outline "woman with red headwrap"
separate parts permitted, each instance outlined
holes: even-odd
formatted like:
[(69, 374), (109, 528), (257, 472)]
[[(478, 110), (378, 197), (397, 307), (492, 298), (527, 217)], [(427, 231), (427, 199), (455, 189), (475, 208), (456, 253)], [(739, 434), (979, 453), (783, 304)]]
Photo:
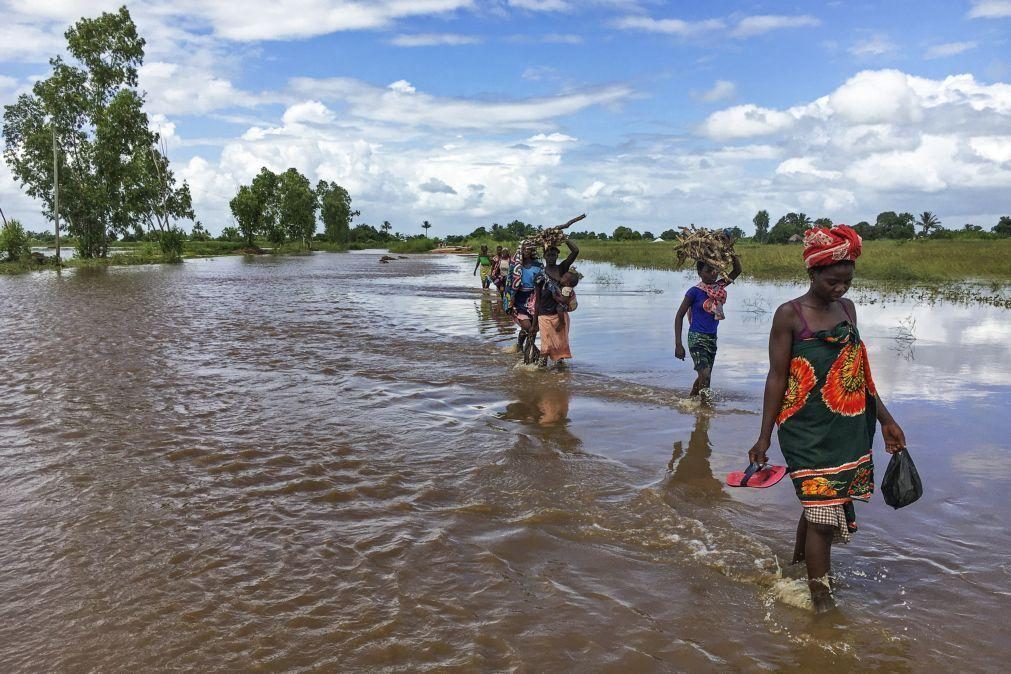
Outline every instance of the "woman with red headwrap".
[(878, 396), (871, 376), (866, 349), (858, 333), (855, 305), (843, 296), (850, 287), (861, 248), (861, 238), (850, 226), (810, 229), (805, 233), (803, 255), (811, 281), (807, 293), (777, 308), (770, 334), (770, 368), (765, 388), (763, 418), (759, 438), (748, 454), (752, 462), (765, 464), (774, 424), (779, 426), (778, 439), (798, 497), (804, 509), (797, 530), (794, 564), (805, 560), (814, 607), (820, 613), (834, 607), (829, 575), (832, 542), (848, 542), (856, 527), (853, 500), (869, 501), (874, 487), (871, 449), (876, 420), (880, 422), (887, 453), (894, 453), (905, 449), (905, 436)]

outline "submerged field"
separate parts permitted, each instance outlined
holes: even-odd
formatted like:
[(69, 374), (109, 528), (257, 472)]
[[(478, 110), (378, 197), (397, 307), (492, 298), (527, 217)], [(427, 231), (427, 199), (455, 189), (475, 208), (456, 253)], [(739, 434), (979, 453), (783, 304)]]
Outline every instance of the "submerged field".
[[(868, 241), (864, 243), (864, 252), (858, 263), (858, 278), (865, 281), (928, 283), (959, 282), (969, 280), (1011, 282), (1011, 239), (998, 240), (928, 241)], [(595, 241), (578, 241), (582, 258), (647, 269), (676, 269), (673, 243)], [(766, 280), (801, 280), (805, 275), (799, 244), (769, 245), (740, 242), (735, 247), (741, 257), (745, 276)]]

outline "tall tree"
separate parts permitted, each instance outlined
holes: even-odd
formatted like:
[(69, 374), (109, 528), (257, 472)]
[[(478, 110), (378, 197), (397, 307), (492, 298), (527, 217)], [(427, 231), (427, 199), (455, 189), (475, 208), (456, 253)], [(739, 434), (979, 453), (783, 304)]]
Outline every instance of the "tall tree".
[(289, 238), (311, 249), (311, 241), (316, 229), (316, 213), (318, 209), (318, 199), (310, 181), (295, 168), (290, 168), (278, 177), (277, 196), (279, 218)]
[(237, 223), (243, 239), (248, 247), (254, 247), (254, 238), (261, 232), (262, 208), (256, 195), (250, 186), (242, 185), (229, 203), (230, 209)]
[(316, 188), (316, 193), (321, 209), (321, 215), (324, 225), (324, 235), (331, 243), (348, 244), (350, 236), (350, 223), (353, 218), (360, 215), (359, 211), (351, 209), (352, 199), (348, 192), (335, 182), (320, 180)]
[(1011, 216), (1001, 216), (998, 222), (990, 231), (1002, 236), (1011, 236)]
[(755, 240), (760, 243), (764, 243), (768, 241), (769, 224), (770, 220), (768, 211), (763, 209), (757, 212), (753, 219), (753, 223), (755, 226)]
[(863, 240), (873, 240), (877, 238), (877, 233), (872, 225), (865, 221), (861, 221), (853, 226), (854, 229)]
[(818, 227), (832, 227), (833, 223), (831, 219), (826, 217), (822, 217), (815, 220), (813, 224)]
[(812, 221), (806, 214), (790, 212), (782, 217), (770, 231), (768, 237), (768, 243), (786, 243), (794, 235), (803, 235), (806, 229), (810, 228)]
[(426, 220), (424, 221), (423, 222), (422, 227), (425, 231), (425, 235), (427, 238), (428, 234), (428, 230), (433, 226)]
[(144, 96), (137, 90), (137, 71), (143, 62), (145, 44), (125, 6), (114, 13), (104, 13), (96, 19), (82, 19), (66, 31), (67, 51), (75, 62), (69, 63), (59, 56), (50, 60), (52, 75), (35, 83), (30, 94), (22, 94), (14, 104), (5, 106), (3, 133), (6, 143), (4, 154), (7, 165), (28, 194), (42, 202), (44, 216), (53, 220), (53, 137), (59, 149), (60, 217), (67, 222), (70, 233), (76, 236), (81, 257), (106, 256), (111, 233), (126, 233), (141, 223), (157, 224), (164, 231), (174, 218), (193, 218), (189, 188), (184, 182), (178, 189), (163, 152), (158, 149), (159, 135), (150, 129), (148, 117), (143, 111)]
[(390, 232), (392, 229), (392, 224), (388, 221), (384, 221), (381, 226), (381, 228), (385, 236), (388, 237), (390, 236)]
[(875, 225), (875, 229), (877, 233), (877, 237), (883, 239), (912, 239), (915, 235), (914, 223), (915, 219), (911, 213), (903, 213), (899, 214), (889, 211), (878, 214)]
[(926, 211), (919, 215), (917, 223), (922, 229), (922, 236), (928, 236), (931, 230), (935, 230), (939, 228), (942, 222), (932, 212)]
[(256, 201), (259, 217), (259, 232), (276, 248), (285, 242), (287, 233), (281, 218), (278, 190), (280, 176), (265, 167), (261, 167), (260, 172), (254, 177), (250, 186), (253, 195)]

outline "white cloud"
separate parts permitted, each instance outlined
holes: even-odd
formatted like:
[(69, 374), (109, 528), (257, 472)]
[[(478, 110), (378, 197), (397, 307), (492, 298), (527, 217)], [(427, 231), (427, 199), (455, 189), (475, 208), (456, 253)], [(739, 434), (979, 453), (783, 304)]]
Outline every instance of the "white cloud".
[(430, 34), (421, 34), (399, 35), (391, 39), (390, 43), (396, 46), (405, 47), (450, 46), (469, 45), (482, 43), (482, 39), (478, 37), (465, 35), (453, 34)]
[(959, 42), (946, 43), (932, 46), (927, 49), (924, 55), (924, 59), (934, 59), (957, 55), (976, 48), (978, 43), (971, 41)]
[(617, 28), (625, 30), (634, 30), (674, 35), (685, 37), (694, 37), (706, 33), (727, 30), (730, 37), (746, 38), (781, 29), (820, 26), (821, 20), (809, 15), (762, 15), (746, 16), (736, 21), (732, 28), (727, 20), (718, 18), (696, 21), (690, 21), (674, 18), (659, 19), (640, 15), (631, 15), (620, 18), (612, 24)]
[(864, 40), (859, 41), (850, 47), (849, 51), (852, 55), (860, 57), (882, 56), (896, 52), (897, 48), (894, 42), (889, 39), (886, 35), (878, 34)]
[(65, 46), (65, 40), (62, 35), (62, 31), (54, 26), (41, 26), (26, 22), (12, 21), (6, 18), (0, 22), (0, 62), (7, 61), (15, 61), (38, 62), (43, 61), (55, 54), (62, 52)]
[(679, 19), (656, 19), (644, 16), (629, 16), (616, 20), (613, 24), (615, 28), (626, 30), (633, 30), (690, 37), (725, 28), (725, 24), (722, 20), (714, 19), (690, 22)]
[(585, 41), (582, 36), (575, 34), (551, 33), (540, 36), (539, 41), (546, 44), (581, 44)]
[(1006, 163), (1011, 162), (1011, 135), (1006, 135), (1002, 136), (980, 136), (972, 137), (969, 141), (969, 145), (974, 152), (980, 157), (992, 162), (999, 163)]
[(509, 6), (532, 11), (549, 12), (562, 12), (571, 10), (572, 6), (567, 0), (509, 0)]
[(233, 2), (186, 0), (173, 6), (202, 18), (210, 24), (217, 35), (235, 41), (269, 40), (304, 38), (343, 31), (385, 28), (399, 19), (415, 16), (444, 14), (473, 6), (473, 0), (372, 0), (368, 3), (345, 0), (301, 0), (296, 3), (271, 0), (247, 0), (238, 12)]
[(969, 18), (982, 18), (987, 19), (1011, 17), (1011, 0), (974, 0), (972, 9), (968, 13)]
[(922, 117), (922, 109), (918, 104), (918, 95), (912, 86), (908, 76), (898, 70), (883, 70), (879, 71), (864, 71), (851, 78), (828, 97), (828, 103), (832, 111), (849, 123), (862, 124), (914, 122)]
[(568, 92), (554, 96), (516, 100), (473, 100), (458, 98), (443, 98), (416, 91), (410, 83), (401, 80), (384, 89), (360, 81), (347, 78), (316, 79), (298, 78), (292, 81), (292, 89), (298, 94), (315, 96), (345, 103), (355, 116), (374, 121), (410, 126), (488, 130), (539, 126), (551, 120), (573, 114), (589, 107), (619, 103), (632, 95), (632, 89), (625, 85), (614, 85)]
[(794, 116), (787, 112), (782, 112), (757, 106), (753, 104), (746, 104), (733, 107), (711, 114), (702, 125), (702, 130), (705, 135), (718, 140), (723, 140), (771, 134), (787, 128), (793, 124), (795, 120)]
[(448, 184), (437, 178), (433, 177), (418, 186), (421, 191), (431, 193), (457, 194), (456, 190)]
[[(771, 185), (756, 179), (747, 189), (769, 189), (782, 194), (793, 194), (794, 204), (814, 203), (829, 212), (879, 200), (876, 195), (946, 195), (976, 192), (997, 202), (1004, 201), (996, 195), (1011, 189), (1011, 138), (1006, 131), (1011, 125), (1011, 85), (1000, 83), (987, 85), (976, 81), (971, 75), (959, 75), (937, 80), (913, 76), (896, 70), (861, 71), (824, 97), (783, 110), (763, 108), (751, 104), (735, 106), (711, 114), (701, 127), (702, 132), (717, 140), (765, 136), (787, 154), (775, 169)], [(984, 129), (992, 129), (998, 133), (979, 133)]]
[(827, 180), (834, 180), (840, 177), (840, 172), (836, 171), (818, 169), (814, 165), (815, 159), (811, 157), (796, 157), (785, 160), (776, 167), (775, 173), (780, 175), (807, 176)]
[(287, 126), (299, 126), (327, 124), (333, 121), (334, 115), (325, 105), (318, 101), (307, 101), (293, 105), (286, 109), (282, 117), (282, 123)]
[[(235, 3), (222, 0), (140, 0), (130, 4), (131, 12), (141, 27), (156, 20), (162, 23), (178, 21), (194, 28), (208, 28), (215, 36), (236, 41), (274, 40), (307, 38), (342, 31), (383, 29), (400, 20), (414, 16), (443, 15), (475, 6), (474, 0), (317, 0), (245, 0), (238, 10)], [(104, 11), (113, 11), (122, 4), (122, 0), (8, 0), (11, 10), (21, 17), (60, 23), (59, 36), (67, 23), (83, 16), (95, 16)]]
[(198, 115), (225, 108), (240, 107), (251, 107), (274, 99), (239, 90), (228, 80), (217, 76), (200, 64), (184, 64), (159, 61), (148, 61), (138, 71), (140, 87), (148, 92), (146, 108), (157, 113)]
[(717, 80), (714, 84), (712, 88), (698, 95), (697, 99), (707, 102), (714, 102), (732, 98), (736, 92), (736, 86), (733, 82), (725, 80)]
[(851, 163), (846, 172), (847, 176), (860, 186), (877, 190), (910, 190), (922, 192), (936, 192), (947, 187), (950, 179), (960, 175), (969, 176), (959, 166), (956, 157), (958, 150), (958, 138), (954, 136), (942, 136), (924, 135), (919, 146), (915, 150), (877, 153)]
[(808, 15), (789, 16), (785, 15), (757, 15), (745, 17), (739, 21), (730, 34), (735, 37), (749, 37), (765, 33), (770, 31), (789, 28), (814, 27), (821, 25), (821, 21), (815, 17)]

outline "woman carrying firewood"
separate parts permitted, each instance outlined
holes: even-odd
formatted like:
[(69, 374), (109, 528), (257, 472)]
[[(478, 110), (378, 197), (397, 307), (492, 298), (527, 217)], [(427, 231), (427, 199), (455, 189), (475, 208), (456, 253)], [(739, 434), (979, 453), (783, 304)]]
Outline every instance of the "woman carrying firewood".
[[(711, 233), (704, 230), (685, 230), (686, 234), (682, 237), (681, 251), (696, 258), (696, 269), (701, 281), (688, 290), (675, 316), (675, 358), (684, 361), (686, 353), (682, 337), (683, 320), (686, 314), (689, 318), (688, 351), (691, 355), (697, 376), (691, 390), (691, 396), (698, 395), (703, 403), (710, 404), (713, 398), (713, 393), (710, 387), (712, 370), (717, 350), (717, 333), (719, 322), (725, 318), (723, 307), (727, 299), (726, 287), (740, 275), (742, 268), (739, 257), (733, 252), (730, 237), (723, 233)], [(721, 264), (728, 256), (732, 267), (730, 272), (724, 277), (721, 272)]]

